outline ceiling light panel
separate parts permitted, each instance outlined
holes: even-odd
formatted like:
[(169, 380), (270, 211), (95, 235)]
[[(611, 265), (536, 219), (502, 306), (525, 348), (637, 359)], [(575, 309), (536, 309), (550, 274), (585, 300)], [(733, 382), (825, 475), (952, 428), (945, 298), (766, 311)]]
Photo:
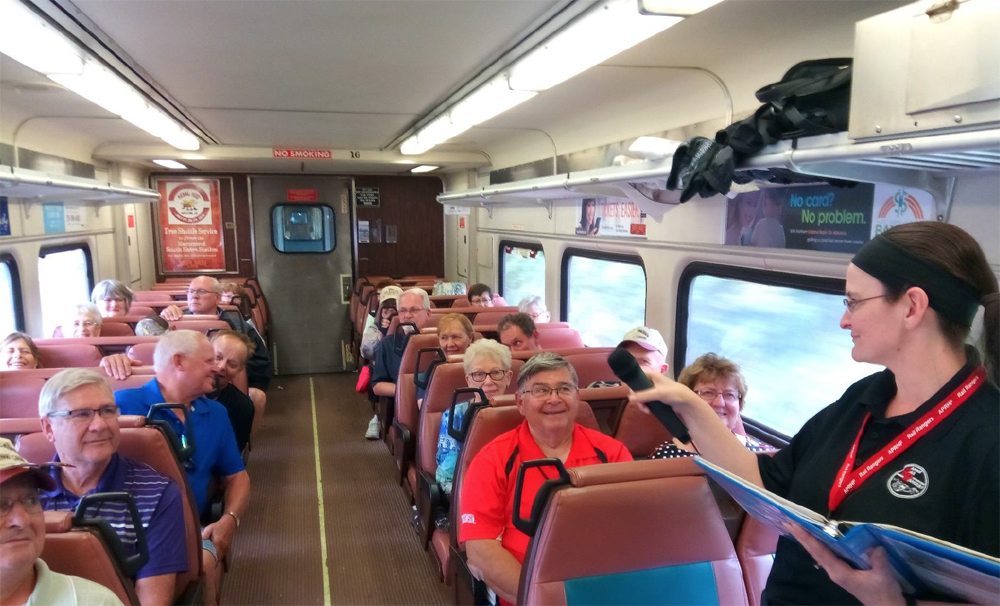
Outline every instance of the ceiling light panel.
[(430, 172), (436, 170), (441, 167), (437, 166), (426, 165), (422, 165), (413, 168), (409, 172), (416, 173), (423, 173)]
[(188, 167), (181, 163), (174, 160), (166, 159), (154, 159), (153, 162), (158, 165), (166, 168), (171, 169), (178, 170), (187, 169)]

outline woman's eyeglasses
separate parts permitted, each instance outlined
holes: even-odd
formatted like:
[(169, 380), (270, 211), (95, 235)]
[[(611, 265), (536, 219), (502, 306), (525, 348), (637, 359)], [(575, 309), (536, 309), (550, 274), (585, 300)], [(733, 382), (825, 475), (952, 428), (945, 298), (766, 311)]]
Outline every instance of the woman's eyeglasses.
[(469, 375), (475, 383), (480, 383), (484, 382), (487, 376), (495, 382), (502, 381), (506, 376), (508, 371), (502, 370), (495, 370), (489, 372), (479, 371), (470, 373)]

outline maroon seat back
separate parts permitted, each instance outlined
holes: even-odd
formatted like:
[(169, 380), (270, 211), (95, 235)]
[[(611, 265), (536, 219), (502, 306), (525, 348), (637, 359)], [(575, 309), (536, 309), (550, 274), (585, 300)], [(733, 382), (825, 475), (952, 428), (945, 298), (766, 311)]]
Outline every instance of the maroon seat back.
[(759, 606), (761, 595), (773, 564), (779, 534), (752, 517), (747, 515), (737, 541), (736, 550), (741, 566), (750, 606)]
[(582, 337), (575, 329), (569, 328), (548, 328), (539, 330), (539, 343), (543, 349), (552, 349), (567, 348), (584, 347), (584, 343)]
[(152, 366), (153, 362), (153, 355), (156, 347), (156, 343), (137, 343), (129, 347), (127, 351), (128, 356), (132, 359), (141, 361), (145, 365)]
[(228, 330), (232, 328), (228, 323), (222, 320), (191, 320), (183, 319), (169, 323), (172, 330), (192, 330), (207, 335), (209, 331), (216, 330)]
[(40, 355), (40, 362), (42, 366), (47, 368), (94, 367), (98, 366), (103, 356), (101, 351), (96, 345), (75, 339), (61, 339), (59, 344), (42, 344), (36, 341)]
[(38, 402), (40, 393), (45, 383), (45, 377), (29, 376), (20, 376), (15, 372), (6, 372), (0, 380), (0, 418), (38, 418)]
[(641, 411), (636, 404), (630, 402), (626, 404), (614, 433), (614, 437), (624, 444), (633, 457), (649, 457), (657, 447), (673, 438), (669, 431), (651, 414)]
[(134, 588), (134, 583), (126, 576), (113, 552), (98, 530), (88, 527), (73, 527), (72, 522), (73, 512), (65, 511), (45, 511), (45, 543), (41, 557), (52, 571), (59, 573), (83, 578), (107, 588), (124, 604), (139, 606), (140, 602)]

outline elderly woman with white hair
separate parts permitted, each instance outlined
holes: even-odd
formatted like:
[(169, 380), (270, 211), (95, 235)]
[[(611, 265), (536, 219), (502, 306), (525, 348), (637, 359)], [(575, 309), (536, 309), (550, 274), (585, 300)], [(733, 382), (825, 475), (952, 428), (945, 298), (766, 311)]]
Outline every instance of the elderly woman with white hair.
[[(463, 364), (466, 375), (467, 387), (481, 388), (488, 399), (505, 393), (512, 379), (512, 357), (509, 349), (493, 339), (483, 339), (472, 344), (466, 350)], [(447, 496), (451, 494), (453, 478), (461, 445), (448, 433), (450, 410), (442, 415), (436, 459), (437, 464), (436, 479)], [(456, 425), (461, 427), (462, 419), (468, 407), (468, 401), (456, 406)], [(473, 400), (478, 400), (478, 394)]]
[(70, 313), (67, 320), (62, 329), (64, 336), (76, 338), (85, 337), (100, 337), (103, 318), (97, 306), (92, 303), (83, 303), (74, 306), (70, 309)]
[(131, 289), (120, 281), (107, 279), (100, 282), (94, 287), (91, 296), (91, 302), (97, 306), (101, 315), (105, 317), (118, 317), (127, 315), (133, 303), (134, 295)]
[(546, 306), (541, 296), (527, 296), (519, 302), (518, 306), (519, 312), (529, 315), (536, 324), (543, 323), (547, 323), (551, 321), (551, 315)]

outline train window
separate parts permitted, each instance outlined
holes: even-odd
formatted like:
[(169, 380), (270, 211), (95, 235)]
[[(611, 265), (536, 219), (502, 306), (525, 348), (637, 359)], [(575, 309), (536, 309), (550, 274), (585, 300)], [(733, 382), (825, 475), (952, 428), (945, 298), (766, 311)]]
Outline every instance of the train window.
[(65, 246), (43, 247), (40, 252), (38, 264), (39, 286), (44, 336), (49, 337), (55, 328), (65, 321), (70, 308), (74, 305), (89, 302), (91, 291), (94, 285), (92, 264), (89, 248), (83, 244), (74, 244)]
[(569, 249), (562, 260), (562, 315), (570, 325), (580, 331), (586, 346), (616, 346), (628, 330), (645, 324), (646, 286), (646, 277), (643, 263), (638, 257), (597, 253), (578, 249)]
[(844, 309), (843, 280), (807, 278), (693, 263), (684, 273), (679, 294), (675, 363), (689, 364), (704, 353), (714, 352), (737, 363), (745, 375), (749, 389), (743, 413), (745, 417), (782, 437), (793, 436), (808, 419), (839, 396), (850, 384), (881, 369), (873, 365), (854, 362), (851, 356), (851, 338), (839, 325)]
[(499, 266), (499, 280), (498, 291), (502, 295), (509, 305), (516, 305), (526, 297), (539, 296), (545, 301), (545, 253), (539, 245), (518, 243), (509, 241), (501, 241), (500, 245)]
[(23, 330), (23, 311), (21, 301), (20, 280), (16, 262), (10, 254), (2, 254), (0, 258), (0, 337), (19, 330)]
[(272, 210), (272, 244), (277, 251), (288, 254), (313, 253), (327, 253), (335, 249), (336, 243), (335, 218), (331, 208), (323, 205), (277, 205)]

